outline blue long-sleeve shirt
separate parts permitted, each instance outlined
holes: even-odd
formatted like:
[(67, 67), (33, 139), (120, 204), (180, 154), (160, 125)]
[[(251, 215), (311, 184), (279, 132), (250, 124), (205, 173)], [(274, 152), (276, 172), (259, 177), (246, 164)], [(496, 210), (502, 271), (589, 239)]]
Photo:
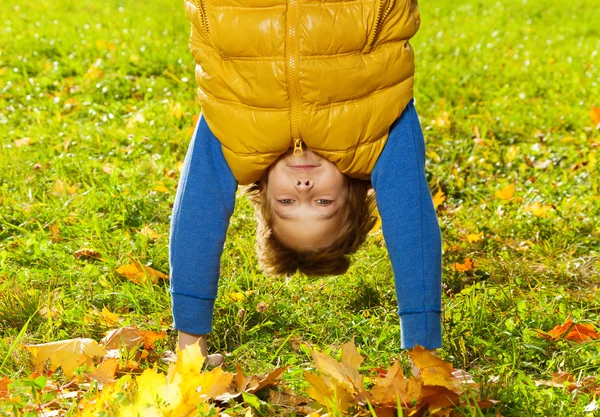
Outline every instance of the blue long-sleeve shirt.
[[(370, 177), (375, 191), (385, 240), (393, 269), (401, 328), (402, 348), (410, 348), (417, 344), (432, 350), (441, 346), (441, 235), (424, 172), (425, 154), (423, 137), (412, 99), (401, 117), (391, 126), (389, 138)], [(230, 218), (234, 208), (237, 183), (223, 156), (221, 145), (201, 116), (184, 161), (181, 178), (176, 195), (171, 225), (169, 254), (173, 319), (175, 328), (186, 333), (201, 335), (212, 331), (212, 318), (220, 273), (220, 262)]]

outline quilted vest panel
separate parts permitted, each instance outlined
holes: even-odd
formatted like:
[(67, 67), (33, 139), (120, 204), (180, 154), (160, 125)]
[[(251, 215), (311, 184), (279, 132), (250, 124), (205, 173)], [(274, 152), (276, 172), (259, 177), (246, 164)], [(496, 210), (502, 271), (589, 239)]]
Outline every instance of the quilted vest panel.
[(417, 0), (346, 0), (342, 1), (296, 0), (185, 0), (185, 7), (191, 23), (190, 47), (196, 63), (195, 75), (203, 114), (211, 130), (222, 144), (224, 155), (236, 179), (242, 185), (257, 181), (278, 157), (300, 141), (320, 155), (335, 163), (342, 173), (355, 178), (368, 179), (388, 136), (390, 126), (400, 115), (413, 95), (414, 67), (414, 52), (408, 40), (419, 30), (420, 20)]

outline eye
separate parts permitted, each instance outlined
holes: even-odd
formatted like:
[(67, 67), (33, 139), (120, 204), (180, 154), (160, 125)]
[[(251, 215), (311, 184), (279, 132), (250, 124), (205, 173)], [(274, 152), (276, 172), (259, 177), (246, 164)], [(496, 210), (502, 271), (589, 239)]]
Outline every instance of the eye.
[(332, 200), (323, 199), (320, 199), (316, 200), (319, 205), (328, 205), (332, 203), (334, 201)]
[(280, 203), (284, 205), (288, 205), (292, 204), (295, 200), (291, 199), (283, 199), (279, 200), (276, 200)]

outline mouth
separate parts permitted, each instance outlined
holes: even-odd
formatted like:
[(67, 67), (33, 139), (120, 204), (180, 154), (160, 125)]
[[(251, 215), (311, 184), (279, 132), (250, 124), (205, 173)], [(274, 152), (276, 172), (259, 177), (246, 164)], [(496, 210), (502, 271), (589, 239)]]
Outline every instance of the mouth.
[(303, 164), (301, 165), (286, 165), (289, 167), (295, 170), (300, 171), (307, 171), (318, 167), (321, 165)]

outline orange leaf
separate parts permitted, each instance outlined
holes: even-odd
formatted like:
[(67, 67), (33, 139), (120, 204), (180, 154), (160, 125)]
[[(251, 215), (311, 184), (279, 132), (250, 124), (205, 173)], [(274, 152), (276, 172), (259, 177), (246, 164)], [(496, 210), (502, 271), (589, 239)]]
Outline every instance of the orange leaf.
[(463, 272), (471, 270), (476, 266), (475, 262), (470, 259), (472, 258), (467, 257), (464, 262), (463, 264), (457, 263), (451, 264), (451, 268), (459, 272)]
[(12, 383), (12, 382), (13, 381), (6, 377), (2, 377), (4, 378), (0, 379), (0, 398), (6, 396), (8, 393), (8, 385)]
[(589, 114), (595, 126), (599, 126), (600, 124), (600, 108), (596, 107), (597, 106), (592, 106), (592, 107)]
[(577, 342), (582, 342), (600, 338), (600, 333), (596, 332), (593, 326), (586, 324), (575, 324), (571, 318), (567, 318), (562, 325), (558, 325), (548, 332), (549, 338), (556, 340), (562, 339), (571, 340)]

